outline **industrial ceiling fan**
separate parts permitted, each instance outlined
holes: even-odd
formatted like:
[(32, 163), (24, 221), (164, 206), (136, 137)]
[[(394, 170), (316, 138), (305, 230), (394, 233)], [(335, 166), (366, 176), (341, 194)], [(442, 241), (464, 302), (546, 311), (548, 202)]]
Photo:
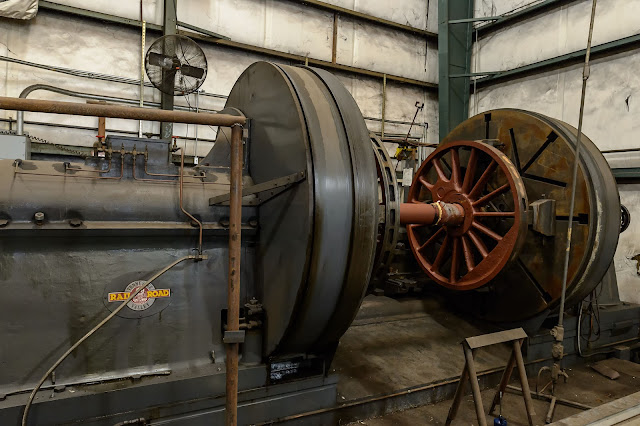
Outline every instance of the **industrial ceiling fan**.
[(145, 59), (145, 70), (150, 81), (156, 88), (164, 93), (175, 96), (187, 95), (196, 91), (203, 83), (207, 74), (207, 61), (203, 50), (190, 38), (180, 35), (165, 35), (154, 42), (147, 51)]

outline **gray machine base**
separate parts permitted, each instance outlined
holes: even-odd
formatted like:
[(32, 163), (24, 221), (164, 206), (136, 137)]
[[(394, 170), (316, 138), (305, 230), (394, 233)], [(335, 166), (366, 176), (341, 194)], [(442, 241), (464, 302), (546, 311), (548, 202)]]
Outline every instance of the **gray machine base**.
[[(223, 424), (225, 416), (225, 383), (224, 364), (215, 364), (194, 374), (172, 374), (160, 377), (145, 377), (138, 379), (127, 379), (78, 387), (67, 386), (57, 392), (52, 389), (40, 392), (30, 412), (29, 424), (45, 425), (74, 424), (109, 426), (120, 424), (171, 425), (200, 425)], [(273, 385), (266, 385), (267, 371), (265, 364), (253, 367), (241, 368), (239, 373), (240, 387), (238, 409), (238, 424), (243, 425), (267, 422), (295, 414), (336, 406), (336, 377), (319, 376)], [(4, 426), (19, 425), (27, 394), (7, 396), (0, 404), (0, 424)]]

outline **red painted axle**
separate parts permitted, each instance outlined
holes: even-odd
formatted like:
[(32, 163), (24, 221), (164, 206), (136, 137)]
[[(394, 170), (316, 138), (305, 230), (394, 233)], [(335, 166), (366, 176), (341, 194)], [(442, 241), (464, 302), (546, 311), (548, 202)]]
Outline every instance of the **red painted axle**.
[(454, 226), (460, 225), (464, 220), (464, 209), (460, 204), (439, 202), (437, 203), (402, 203), (400, 206), (400, 223), (404, 225), (410, 224), (429, 225)]

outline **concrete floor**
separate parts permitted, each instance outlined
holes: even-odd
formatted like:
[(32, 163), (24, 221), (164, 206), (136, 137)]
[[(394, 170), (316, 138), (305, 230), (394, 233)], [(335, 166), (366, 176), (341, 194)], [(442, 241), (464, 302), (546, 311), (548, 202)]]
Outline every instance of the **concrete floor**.
[[(464, 357), (460, 343), (466, 337), (487, 333), (446, 308), (437, 300), (392, 299), (384, 297), (368, 296), (365, 300), (357, 319), (342, 338), (332, 365), (332, 373), (339, 374), (338, 389), (338, 403), (374, 395), (384, 394), (402, 389), (448, 379), (459, 376), (464, 364)], [(480, 351), (476, 359), (478, 372), (505, 365), (509, 354), (509, 347), (494, 347), (491, 351)]]
[[(435, 299), (413, 300), (370, 296), (366, 298), (357, 319), (342, 339), (332, 366), (333, 373), (338, 374), (338, 404), (358, 404), (377, 395), (381, 397), (410, 388), (450, 380), (459, 376), (465, 363), (460, 343), (463, 338), (495, 331), (477, 327), (472, 322), (443, 306), (441, 301)], [(614, 381), (604, 377), (594, 371), (586, 363), (569, 371), (569, 383), (560, 385), (556, 396), (594, 407), (640, 391), (640, 365), (625, 361), (611, 359), (603, 361), (620, 373), (620, 378)], [(450, 399), (429, 405), (416, 401), (414, 394), (413, 404), (422, 406), (415, 408), (401, 404), (382, 408), (383, 412), (392, 413), (376, 418), (364, 419), (366, 415), (354, 418), (363, 418), (351, 425), (444, 425), (451, 403)], [(489, 350), (480, 350), (476, 357), (478, 372), (504, 367), (510, 350), (505, 346), (496, 346)], [(508, 392), (504, 398), (503, 413), (511, 425), (527, 425), (522, 396)], [(453, 425), (473, 425), (477, 422), (472, 396), (466, 395)], [(533, 424), (542, 425), (548, 408), (548, 401), (534, 400), (535, 415)], [(554, 420), (566, 418), (582, 411), (558, 404)], [(486, 411), (489, 407), (494, 391), (486, 390), (482, 393)], [(514, 373), (512, 384), (520, 387)], [(487, 415), (488, 424), (493, 425), (493, 419)], [(532, 391), (535, 387), (534, 381), (530, 380)], [(398, 407), (405, 410), (393, 412)]]
[[(557, 396), (594, 407), (634, 393), (640, 391), (640, 365), (620, 360), (610, 359), (605, 363), (620, 372), (620, 378), (616, 380), (610, 380), (593, 371), (587, 364), (569, 371), (570, 379), (566, 384), (561, 384), (557, 390)], [(447, 400), (436, 404), (424, 406), (371, 419), (361, 420), (350, 424), (352, 425), (386, 426), (395, 425), (444, 425), (452, 400)], [(527, 425), (524, 403), (521, 395), (508, 392), (503, 398), (504, 406), (502, 412), (510, 426)], [(467, 395), (463, 399), (457, 416), (452, 425), (478, 425), (472, 395)], [(549, 405), (547, 401), (533, 400), (536, 413), (533, 419), (535, 425), (543, 425)], [(557, 404), (554, 421), (562, 419), (581, 412), (581, 410)], [(485, 411), (489, 408), (495, 391), (490, 389), (482, 392)], [(493, 417), (485, 416), (489, 425), (493, 425)], [(514, 386), (519, 386), (518, 380), (512, 382)], [(529, 381), (534, 387), (534, 380)]]

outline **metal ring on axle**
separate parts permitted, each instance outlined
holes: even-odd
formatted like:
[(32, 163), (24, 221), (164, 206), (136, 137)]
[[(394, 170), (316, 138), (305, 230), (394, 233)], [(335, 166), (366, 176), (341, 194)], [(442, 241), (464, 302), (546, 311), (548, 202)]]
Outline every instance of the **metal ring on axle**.
[[(434, 203), (439, 212), (436, 225), (442, 221), (442, 226), (431, 226), (415, 223), (406, 225), (410, 246), (418, 263), (431, 279), (445, 287), (458, 290), (472, 290), (484, 285), (497, 276), (507, 263), (516, 257), (526, 234), (527, 197), (523, 183), (515, 167), (507, 157), (497, 149), (485, 143), (477, 141), (457, 141), (440, 147), (427, 158), (418, 171), (409, 192), (408, 203)], [(461, 222), (443, 220), (446, 210), (456, 205), (461, 206), (464, 213), (464, 218)]]

